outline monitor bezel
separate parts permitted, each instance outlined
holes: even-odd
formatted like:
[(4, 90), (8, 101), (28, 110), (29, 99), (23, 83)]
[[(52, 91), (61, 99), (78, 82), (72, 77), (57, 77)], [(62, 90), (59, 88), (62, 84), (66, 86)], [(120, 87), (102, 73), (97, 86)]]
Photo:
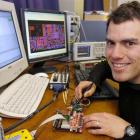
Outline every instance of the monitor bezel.
[(23, 42), (20, 29), (18, 21), (16, 12), (14, 4), (12, 2), (0, 1), (0, 11), (6, 12), (10, 12), (13, 20), (13, 25), (14, 23), (17, 38), (22, 57), (19, 59), (5, 66), (0, 69), (0, 88), (1, 88), (7, 84), (8, 84), (12, 81), (16, 79), (28, 66), (28, 63), (25, 51)]
[[(54, 59), (59, 59), (60, 57), (60, 59), (64, 57), (68, 57), (68, 45), (67, 30), (67, 26), (66, 13), (64, 12), (56, 11), (37, 9), (23, 9), (22, 7), (21, 12), (21, 22), (23, 37), (25, 48), (27, 56), (28, 61), (30, 64), (38, 62), (47, 61), (52, 59), (56, 60)], [(66, 52), (61, 54), (51, 55), (52, 56), (47, 56), (36, 58), (30, 58), (29, 55), (30, 55), (28, 51), (28, 47), (27, 44), (28, 46), (27, 40), (25, 22), (26, 22), (25, 19), (25, 12), (32, 12), (43, 13), (58, 14), (63, 14), (64, 16), (65, 24), (64, 29), (65, 27), (65, 38)]]

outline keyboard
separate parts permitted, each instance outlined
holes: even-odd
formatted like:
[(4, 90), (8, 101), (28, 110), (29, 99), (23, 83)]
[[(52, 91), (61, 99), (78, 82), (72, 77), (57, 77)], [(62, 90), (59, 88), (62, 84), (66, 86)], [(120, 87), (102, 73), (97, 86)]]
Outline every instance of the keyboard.
[(35, 111), (39, 105), (42, 99), (49, 82), (49, 79), (45, 77), (41, 77), (34, 75), (28, 74), (24, 74), (16, 80), (7, 88), (1, 93), (0, 98), (0, 115), (5, 117), (9, 117), (22, 118), (26, 117)]
[[(119, 95), (118, 90), (109, 85), (110, 84), (106, 81), (104, 81), (100, 87), (97, 87), (97, 88), (93, 96), (94, 97), (89, 97), (92, 99), (90, 100), (95, 99), (118, 99), (119, 97)], [(87, 79), (89, 75), (89, 73), (83, 70), (77, 69), (75, 69), (75, 79), (77, 84), (79, 84), (81, 80), (82, 81), (87, 80)]]

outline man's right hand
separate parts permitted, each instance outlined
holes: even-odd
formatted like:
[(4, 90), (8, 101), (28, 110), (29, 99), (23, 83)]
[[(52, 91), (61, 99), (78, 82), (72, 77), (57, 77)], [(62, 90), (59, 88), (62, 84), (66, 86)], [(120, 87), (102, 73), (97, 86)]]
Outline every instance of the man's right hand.
[[(77, 87), (75, 89), (75, 96), (77, 99), (81, 99), (84, 95), (84, 97), (88, 97), (92, 95), (95, 91), (96, 90), (96, 86), (93, 82), (93, 85), (91, 81), (81, 81)], [(91, 88), (90, 89), (87, 88), (92, 84)], [(86, 90), (84, 89), (88, 89), (89, 90)], [(83, 92), (85, 90), (84, 94)]]

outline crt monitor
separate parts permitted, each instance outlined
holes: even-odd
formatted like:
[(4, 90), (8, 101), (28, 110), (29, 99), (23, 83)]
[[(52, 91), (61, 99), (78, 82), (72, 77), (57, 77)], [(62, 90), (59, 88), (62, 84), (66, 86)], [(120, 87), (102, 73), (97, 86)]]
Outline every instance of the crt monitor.
[(47, 60), (53, 59), (57, 59), (68, 56), (67, 55), (67, 42), (66, 23), (66, 17), (65, 13), (61, 12), (50, 12), (42, 10), (40, 10), (22, 9), (21, 14), (22, 14), (22, 18), (23, 36), (24, 40), (28, 58), (29, 63), (34, 63), (34, 68), (33, 66), (32, 72), (36, 73), (37, 72), (41, 71), (45, 71), (47, 72), (52, 71), (52, 67), (45, 67), (45, 65), (41, 66)]
[(22, 39), (21, 34), (19, 27), (16, 13), (15, 8), (13, 3), (2, 1), (0, 1), (0, 89), (5, 85), (9, 83), (13, 80), (17, 78), (28, 66), (28, 61), (27, 61)]

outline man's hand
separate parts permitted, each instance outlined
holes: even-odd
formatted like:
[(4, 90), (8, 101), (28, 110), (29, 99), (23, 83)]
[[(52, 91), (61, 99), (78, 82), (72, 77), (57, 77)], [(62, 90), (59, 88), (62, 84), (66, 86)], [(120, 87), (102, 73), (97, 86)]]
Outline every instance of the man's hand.
[[(96, 90), (96, 86), (93, 82), (93, 85), (92, 82), (90, 81), (81, 81), (77, 87), (76, 86), (75, 93), (75, 97), (78, 99), (82, 98), (82, 96), (87, 97), (91, 96), (95, 91)], [(92, 84), (92, 87), (91, 85), (90, 89), (87, 88)], [(84, 89), (88, 89), (89, 90), (86, 90)], [(84, 94), (83, 92), (85, 90)]]
[(85, 128), (88, 128), (88, 132), (92, 134), (101, 135), (99, 134), (104, 135), (105, 135), (115, 138), (122, 138), (124, 136), (124, 132), (126, 127), (127, 126), (131, 124), (127, 122), (121, 118), (117, 116), (107, 113), (94, 113), (89, 115), (88, 115), (84, 117), (84, 124)]

